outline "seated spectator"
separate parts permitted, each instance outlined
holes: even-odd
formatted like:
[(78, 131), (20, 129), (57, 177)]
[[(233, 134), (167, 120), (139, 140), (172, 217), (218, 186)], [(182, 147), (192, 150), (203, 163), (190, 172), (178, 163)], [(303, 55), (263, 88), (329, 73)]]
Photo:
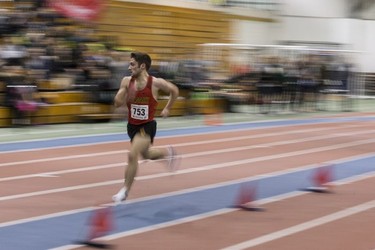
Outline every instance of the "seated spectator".
[(9, 81), (7, 87), (7, 93), (8, 105), (12, 111), (12, 125), (17, 126), (23, 125), (27, 125), (31, 124), (31, 115), (38, 110), (39, 107), (44, 105), (44, 103), (37, 94), (38, 90), (35, 84), (31, 83), (30, 78), (20, 78), (14, 77), (14, 80)]

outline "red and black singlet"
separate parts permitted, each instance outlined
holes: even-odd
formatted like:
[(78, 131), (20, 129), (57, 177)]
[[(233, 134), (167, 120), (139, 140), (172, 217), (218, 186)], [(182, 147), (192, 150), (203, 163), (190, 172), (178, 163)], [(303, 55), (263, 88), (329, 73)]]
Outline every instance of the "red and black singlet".
[(156, 110), (158, 103), (155, 99), (152, 93), (152, 89), (153, 77), (149, 76), (146, 86), (141, 90), (136, 91), (135, 84), (135, 79), (131, 78), (129, 85), (127, 105), (128, 109), (128, 123), (135, 125), (143, 124), (154, 120)]

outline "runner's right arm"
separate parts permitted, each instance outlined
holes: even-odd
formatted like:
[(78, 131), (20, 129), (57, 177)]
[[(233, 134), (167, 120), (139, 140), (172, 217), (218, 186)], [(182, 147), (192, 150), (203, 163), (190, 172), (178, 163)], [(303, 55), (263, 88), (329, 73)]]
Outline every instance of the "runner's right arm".
[(128, 77), (124, 77), (121, 82), (120, 87), (114, 99), (114, 104), (115, 108), (117, 108), (123, 106), (126, 102), (127, 97), (128, 93), (129, 78)]

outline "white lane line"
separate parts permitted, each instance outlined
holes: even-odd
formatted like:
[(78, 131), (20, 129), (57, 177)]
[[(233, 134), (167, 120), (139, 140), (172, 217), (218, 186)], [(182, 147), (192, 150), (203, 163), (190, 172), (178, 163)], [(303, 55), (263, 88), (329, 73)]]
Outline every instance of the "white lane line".
[[(126, 162), (119, 162), (121, 163), (116, 163), (101, 165), (79, 168), (64, 170), (57, 171), (45, 172), (33, 174), (23, 175), (10, 177), (0, 178), (0, 182), (19, 180), (23, 179), (40, 177), (44, 176), (59, 175), (73, 173), (96, 170), (112, 168), (119, 167), (123, 167), (128, 163)], [(139, 161), (139, 164), (141, 164), (148, 161), (149, 160), (143, 160)]]
[[(193, 142), (185, 143), (175, 144), (175, 146), (186, 146), (203, 144), (210, 143), (218, 143), (235, 140), (241, 140), (259, 138), (276, 136), (283, 135), (302, 133), (313, 132), (318, 132), (328, 130), (337, 130), (337, 128), (315, 128), (311, 129), (291, 130), (281, 132), (277, 132), (261, 134), (246, 136), (241, 137), (241, 136), (237, 137), (225, 138), (221, 139), (207, 140), (197, 142)], [(77, 145), (53, 147), (53, 149), (63, 148), (70, 147), (80, 147), (83, 145), (94, 145), (92, 144), (79, 144), (81, 145)], [(24, 151), (31, 151), (48, 150), (51, 148), (37, 148), (39, 149), (25, 150), (21, 150)], [(17, 150), (18, 151), (10, 151), (0, 152), (0, 154), (7, 154), (17, 152), (21, 152)], [(348, 125), (350, 126), (345, 126), (345, 128), (361, 127), (362, 126)], [(0, 166), (5, 165), (7, 164), (5, 163), (1, 164), (0, 165)], [(95, 143), (98, 144), (105, 144), (103, 143)], [(232, 131), (230, 132), (234, 132), (236, 131)], [(114, 142), (109, 142), (112, 143)]]
[(16, 199), (33, 197), (34, 196), (44, 195), (62, 192), (77, 190), (91, 188), (116, 184), (123, 182), (124, 181), (118, 180), (110, 180), (112, 181), (108, 181), (97, 183), (86, 184), (74, 186), (65, 187), (61, 188), (46, 190), (20, 194), (0, 197), (0, 201), (12, 200)]
[[(291, 152), (253, 158), (235, 161), (228, 162), (217, 164), (213, 164), (202, 167), (191, 168), (180, 170), (176, 172), (170, 173), (162, 173), (151, 175), (146, 176), (142, 176), (136, 179), (144, 180), (163, 177), (167, 176), (176, 175), (187, 174), (202, 171), (206, 171), (220, 168), (231, 167), (237, 165), (247, 164), (252, 163), (274, 159), (284, 158), (289, 157), (295, 157), (293, 156), (308, 154), (337, 149), (367, 144), (375, 142), (375, 138), (373, 139), (362, 140), (355, 142), (345, 143), (322, 147), (314, 148), (303, 150)], [(115, 180), (75, 186), (68, 187), (34, 192), (26, 193), (15, 195), (4, 196), (0, 197), (0, 201), (10, 200), (28, 197), (43, 195), (61, 192), (70, 191), (87, 188), (91, 188), (108, 185), (118, 184), (123, 182), (122, 178), (121, 180)]]
[[(113, 240), (124, 237), (143, 233), (172, 226), (195, 221), (216, 216), (239, 210), (238, 209), (228, 208), (224, 208), (219, 210), (180, 219), (168, 222), (136, 229), (109, 235), (96, 239), (99, 240)], [(308, 194), (308, 192), (294, 191), (292, 192), (259, 200), (257, 200), (257, 204), (263, 205), (303, 195)], [(343, 180), (336, 184), (338, 185), (342, 185), (356, 181), (360, 181), (369, 178), (375, 177), (375, 171), (364, 175), (360, 175), (355, 178), (351, 177), (347, 179), (350, 181)], [(72, 244), (50, 249), (53, 250), (68, 250), (77, 248), (82, 247), (82, 245)]]
[[(63, 139), (70, 140), (68, 139), (82, 138), (91, 137), (108, 136), (115, 135), (122, 136), (125, 134), (121, 133), (107, 133), (105, 134), (88, 135), (80, 136), (59, 137), (57, 138), (44, 138), (31, 140), (23, 141), (15, 141), (4, 143), (0, 143), (0, 146), (4, 144), (26, 143), (33, 142), (40, 142), (58, 140)], [(98, 145), (107, 144), (120, 143), (129, 141), (129, 139), (124, 136), (124, 140), (120, 140), (116, 141), (115, 140), (109, 141), (100, 142), (78, 143), (70, 145), (57, 146), (53, 146), (53, 149), (67, 148), (78, 147), (87, 146)], [(51, 149), (51, 147), (38, 147), (36, 148), (20, 149), (4, 151), (0, 152), (0, 154), (6, 154), (13, 153), (26, 152), (39, 151)]]
[[(73, 155), (57, 157), (46, 158), (31, 160), (20, 161), (5, 163), (1, 163), (0, 167), (4, 167), (17, 165), (56, 161), (72, 159), (89, 157), (116, 154), (123, 154), (128, 152), (128, 150), (119, 150), (115, 151), (110, 151), (98, 153), (93, 153), (77, 155)], [(271, 133), (259, 135), (245, 136), (234, 137), (221, 139), (209, 140), (197, 142), (182, 143), (178, 144), (174, 144), (175, 147), (190, 146), (194, 145), (207, 144), (221, 143), (231, 141), (245, 140), (264, 137), (269, 137), (288, 134), (303, 133), (307, 132), (305, 129), (300, 131), (294, 132), (289, 131), (280, 133)], [(239, 148), (233, 148), (232, 151), (237, 150), (245, 150), (262, 147), (268, 147), (288, 144), (291, 143), (296, 143), (317, 140), (332, 138), (341, 137), (334, 134), (330, 135), (323, 135), (292, 140), (255, 145)], [(371, 133), (375, 133), (375, 130), (365, 130), (350, 134), (353, 135), (361, 135)], [(206, 152), (200, 154), (211, 154), (209, 150)], [(229, 149), (224, 149), (223, 152), (231, 152), (225, 150), (231, 150)], [(222, 153), (217, 151), (211, 151), (214, 153)], [(198, 156), (197, 154), (193, 156)], [(313, 131), (317, 131), (316, 129)]]
[[(53, 135), (70, 132), (75, 134), (80, 133), (84, 133), (88, 130), (101, 130), (105, 131), (109, 129), (118, 130), (120, 131), (115, 131), (107, 134), (119, 134), (119, 133), (123, 134), (125, 127), (123, 122), (119, 124), (108, 124), (104, 126), (89, 126), (76, 128), (71, 126), (66, 128), (57, 129), (52, 127), (54, 125), (49, 126), (45, 126), (38, 128), (32, 129), (34, 128), (25, 128), (25, 130), (19, 131), (20, 130), (15, 131), (10, 129), (5, 129), (3, 134), (0, 134), (0, 137), (10, 137), (10, 138), (15, 136), (19, 137), (31, 135), (40, 135), (38, 134), (47, 135)], [(179, 124), (183, 125), (187, 123), (184, 121), (167, 121), (170, 126), (180, 125)], [(83, 134), (75, 135), (74, 134), (71, 136), (80, 136), (78, 137), (90, 136), (103, 135), (102, 133), (100, 134), (88, 134), (81, 135)], [(9, 143), (15, 142), (19, 143), (20, 142), (24, 142), (34, 140), (39, 140), (37, 139), (29, 139), (31, 140), (13, 141), (9, 141)], [(49, 139), (59, 138), (59, 139), (67, 137), (67, 136), (63, 137), (53, 137)], [(186, 126), (186, 128), (190, 128), (192, 126)], [(53, 129), (49, 132), (49, 128)], [(44, 138), (45, 140), (45, 135)]]
[[(270, 137), (274, 136), (292, 134), (297, 133), (316, 132), (321, 131), (327, 129), (315, 129), (295, 131), (291, 131), (271, 133), (263, 134), (259, 135), (243, 136), (227, 138), (220, 139), (208, 140), (196, 142), (185, 143), (175, 144), (174, 147), (187, 146), (205, 144), (219, 143), (231, 141), (236, 140), (245, 140), (257, 138)], [(58, 157), (38, 159), (36, 160), (29, 160), (14, 162), (4, 163), (0, 163), (0, 167), (34, 163), (43, 162), (49, 162), (54, 160), (58, 161), (60, 160), (90, 157), (97, 155), (105, 155), (116, 154), (127, 153), (129, 150), (120, 150), (116, 151), (110, 151), (99, 153), (94, 153), (78, 155), (73, 155)]]
[(49, 178), (60, 177), (57, 175), (46, 173), (43, 174), (39, 174), (35, 175), (36, 177)]
[(0, 228), (10, 226), (36, 221), (41, 220), (49, 219), (58, 217), (65, 216), (77, 213), (86, 212), (94, 210), (98, 208), (99, 207), (87, 207), (85, 208), (77, 209), (61, 212), (38, 216), (22, 219), (12, 221), (1, 223), (0, 224)]
[[(307, 137), (300, 139), (299, 139), (280, 141), (255, 145), (241, 147), (237, 147), (222, 149), (223, 150), (206, 151), (197, 153), (185, 154), (184, 157), (191, 157), (204, 156), (206, 155), (232, 152), (236, 152), (240, 150), (246, 150), (263, 147), (271, 147), (285, 145), (289, 144), (306, 142), (320, 140), (335, 138), (338, 136), (332, 135), (321, 135), (319, 136)], [(371, 130), (373, 131), (366, 131), (358, 132), (357, 135), (370, 134), (375, 132), (375, 130)], [(331, 147), (329, 146), (324, 146), (327, 147)]]
[(81, 158), (84, 158), (96, 156), (103, 156), (117, 154), (124, 154), (128, 152), (128, 150), (116, 150), (118, 151), (113, 151), (101, 152), (85, 154), (73, 155), (57, 157), (44, 158), (32, 160), (18, 161), (6, 163), (1, 163), (0, 166), (1, 167), (13, 166), (18, 165), (28, 164), (44, 162), (58, 161), (65, 160)]
[[(93, 137), (107, 136), (116, 135), (126, 135), (122, 132), (115, 132), (111, 133), (105, 133), (95, 134), (73, 135), (65, 136), (53, 137), (30, 139), (22, 140), (12, 141), (1, 143), (0, 144), (0, 145), (7, 144), (26, 143), (32, 142), (47, 141), (55, 140), (70, 139), (78, 138)], [(16, 150), (14, 151), (19, 151), (17, 150)]]
[(316, 227), (338, 220), (369, 210), (375, 208), (375, 200), (374, 200), (355, 206), (344, 209), (337, 212), (308, 221), (291, 227), (258, 237), (226, 248), (221, 249), (223, 250), (240, 250), (245, 249), (256, 246), (275, 240), (310, 229)]
[[(190, 146), (194, 145), (219, 143), (237, 140), (244, 140), (261, 138), (279, 136), (297, 134), (301, 134), (313, 132), (318, 132), (334, 130), (345, 128), (363, 127), (362, 126), (354, 125), (349, 125), (347, 126), (340, 126), (338, 129), (337, 127), (331, 128), (322, 128), (302, 129), (290, 130), (279, 132), (274, 132), (258, 134), (248, 136), (244, 136), (225, 138), (221, 139), (209, 140), (197, 141), (184, 143), (174, 144), (176, 146)], [(239, 132), (237, 131), (225, 131), (228, 132)]]
[[(14, 137), (14, 136), (18, 137), (30, 135), (35, 135), (42, 134), (45, 136), (49, 134), (54, 134), (70, 132), (76, 131), (72, 129), (59, 129), (48, 132), (49, 131), (45, 129), (41, 131), (28, 131), (23, 133), (19, 131), (9, 131), (5, 133), (0, 135), (0, 137)], [(11, 140), (10, 142), (12, 142)]]
[[(1, 144), (17, 143), (28, 142), (34, 142), (50, 140), (67, 139), (82, 138), (87, 137), (98, 136), (123, 135), (123, 133), (108, 133), (104, 134), (90, 135), (86, 135), (63, 137), (52, 138), (46, 139), (39, 139), (23, 141), (12, 142), (4, 143), (0, 143)], [(162, 138), (184, 137), (188, 137), (196, 135), (205, 134), (216, 134), (232, 132), (245, 131), (251, 131), (255, 128), (244, 128), (242, 129), (237, 129), (233, 131), (217, 131), (197, 133), (193, 134), (189, 134), (169, 136), (159, 137)], [(128, 139), (124, 139), (124, 141), (112, 141), (88, 143), (75, 144), (73, 145), (57, 146), (53, 147), (54, 149), (63, 148), (79, 147), (86, 146), (99, 145), (103, 144), (118, 143), (129, 141)], [(341, 124), (334, 128), (324, 128), (306, 129), (306, 133), (310, 130), (313, 131), (328, 130), (342, 128), (346, 128), (363, 127), (363, 125), (353, 125)], [(0, 154), (5, 154), (10, 153), (21, 152), (38, 151), (51, 149), (48, 147), (46, 148), (41, 148), (25, 149), (15, 150), (0, 152)], [(285, 134), (291, 133), (293, 134), (295, 130), (288, 130)], [(305, 125), (311, 125), (309, 124), (302, 124)], [(303, 126), (301, 125), (294, 125), (297, 126)], [(284, 132), (279, 133), (283, 134)], [(178, 128), (174, 130), (178, 130)], [(196, 128), (202, 128), (201, 127)], [(239, 123), (234, 123), (237, 124)], [(193, 128), (195, 127), (190, 127)], [(269, 128), (271, 127), (266, 127)]]
[[(294, 140), (288, 140), (279, 142), (275, 142), (262, 144), (243, 147), (236, 147), (220, 150), (216, 150), (180, 155), (183, 158), (187, 159), (185, 158), (204, 156), (215, 154), (233, 152), (237, 152), (241, 150), (247, 150), (262, 147), (268, 147), (284, 145), (293, 143), (304, 142), (323, 139), (332, 138), (336, 137), (333, 135), (330, 136), (322, 135), (321, 136), (307, 137), (302, 139)], [(0, 178), (0, 182), (30, 178), (38, 177), (36, 176), (40, 175), (49, 174), (57, 175), (69, 173), (88, 171), (110, 168), (122, 166), (127, 163), (125, 162), (121, 163), (118, 163), (102, 165), (86, 167), (82, 168), (71, 169), (58, 171), (46, 172), (24, 175), (9, 177)], [(49, 158), (41, 159), (26, 161), (14, 162), (10, 165), (31, 164), (29, 163), (43, 162), (45, 161), (50, 162), (54, 160), (62, 160), (75, 158), (96, 156), (114, 154), (120, 153), (124, 153), (129, 152), (126, 150), (121, 150), (117, 151), (110, 151), (101, 153), (70, 156)], [(212, 140), (210, 141), (206, 141), (206, 143), (218, 143), (219, 140)], [(237, 140), (245, 138), (240, 136), (239, 138), (232, 138), (232, 140)], [(358, 132), (362, 134), (368, 132)], [(181, 146), (181, 144), (176, 144), (176, 146)], [(189, 143), (190, 146), (194, 144)]]

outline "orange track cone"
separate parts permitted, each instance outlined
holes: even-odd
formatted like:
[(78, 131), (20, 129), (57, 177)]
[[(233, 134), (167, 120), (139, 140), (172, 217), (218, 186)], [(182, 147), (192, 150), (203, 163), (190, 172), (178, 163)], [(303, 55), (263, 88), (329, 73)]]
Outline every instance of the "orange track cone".
[(332, 191), (333, 186), (332, 186), (331, 182), (333, 181), (333, 166), (331, 165), (325, 165), (327, 166), (320, 167), (316, 172), (314, 177), (314, 181), (316, 186), (324, 189), (327, 191)]
[(83, 244), (92, 247), (106, 249), (111, 248), (111, 246), (107, 244), (101, 243), (94, 241), (95, 238), (101, 237), (105, 235), (110, 231), (111, 231), (113, 226), (112, 223), (112, 212), (110, 207), (103, 207), (93, 211), (91, 217), (90, 215), (89, 227), (89, 231), (86, 240), (77, 242), (79, 244)]
[(91, 229), (89, 233), (89, 239), (93, 239), (104, 235), (112, 229), (112, 224), (111, 220), (110, 209), (109, 207), (105, 207), (95, 211), (91, 222)]
[(248, 184), (242, 184), (238, 193), (235, 201), (234, 208), (238, 208), (249, 211), (263, 211), (264, 209), (257, 206), (255, 206), (256, 194), (256, 187), (252, 185)]
[(332, 192), (333, 186), (331, 183), (333, 180), (333, 166), (331, 165), (325, 165), (316, 169), (313, 174), (312, 178), (312, 182), (314, 185), (313, 187), (308, 189), (307, 191), (319, 192), (323, 193)]

